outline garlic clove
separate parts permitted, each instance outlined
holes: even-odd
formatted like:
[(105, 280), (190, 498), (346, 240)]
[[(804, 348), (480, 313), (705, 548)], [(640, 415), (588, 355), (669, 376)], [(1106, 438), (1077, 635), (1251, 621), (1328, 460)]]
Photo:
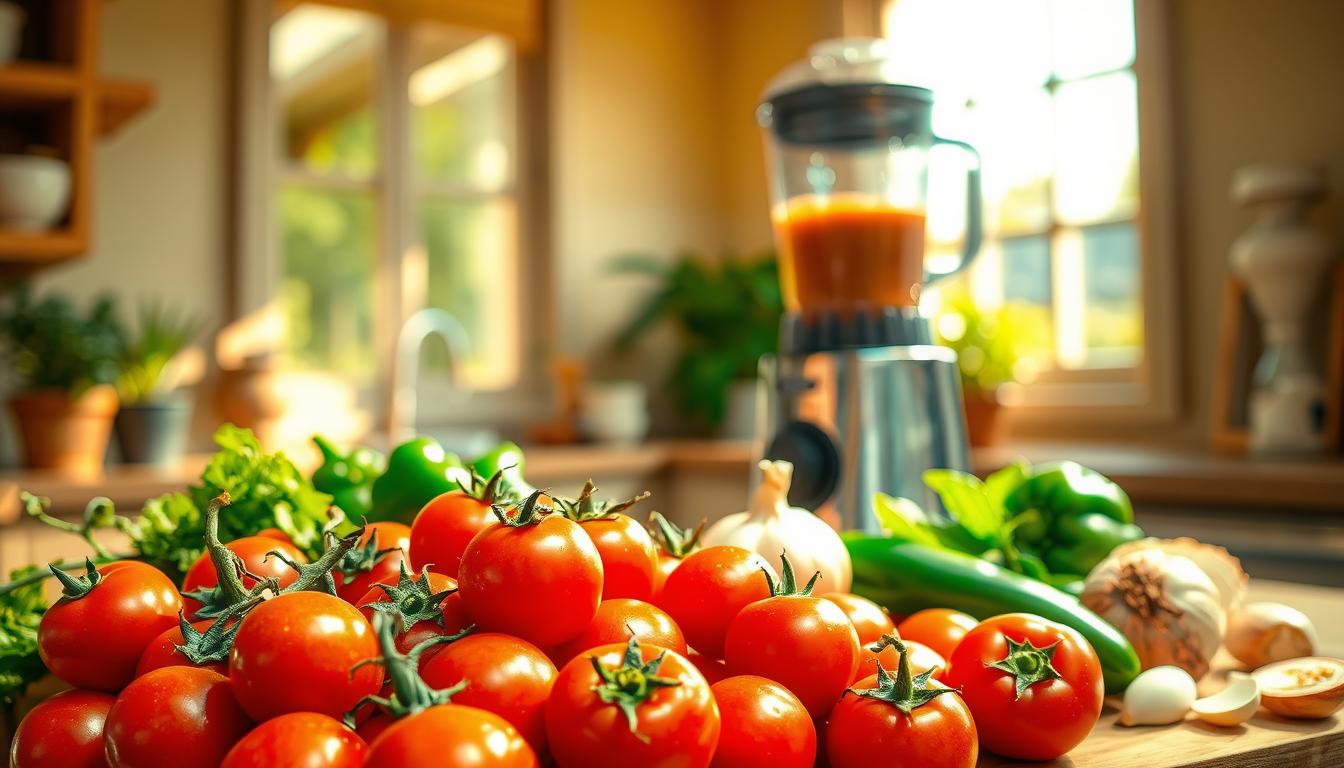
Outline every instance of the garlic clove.
[(1119, 722), (1125, 726), (1148, 725), (1164, 725), (1182, 721), (1197, 698), (1196, 682), (1188, 673), (1179, 667), (1166, 665), (1145, 670), (1131, 682), (1125, 692)]
[(1258, 685), (1251, 675), (1238, 672), (1230, 672), (1228, 678), (1228, 684), (1216, 694), (1196, 700), (1190, 708), (1201, 721), (1221, 727), (1234, 727), (1242, 724), (1251, 719), (1260, 706), (1261, 696)]
[(1262, 704), (1271, 712), (1284, 717), (1306, 719), (1324, 719), (1344, 707), (1344, 660), (1326, 657), (1307, 657), (1273, 663), (1256, 670), (1252, 675), (1260, 687)]
[(1260, 602), (1245, 605), (1230, 615), (1224, 644), (1234, 657), (1251, 668), (1257, 668), (1274, 662), (1314, 655), (1317, 646), (1316, 631), (1309, 618), (1294, 608), (1278, 603)]

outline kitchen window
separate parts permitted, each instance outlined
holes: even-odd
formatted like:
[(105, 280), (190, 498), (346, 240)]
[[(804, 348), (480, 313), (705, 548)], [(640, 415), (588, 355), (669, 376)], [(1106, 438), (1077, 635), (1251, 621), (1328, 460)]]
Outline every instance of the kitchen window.
[[(1174, 414), (1175, 353), (1170, 335), (1172, 275), (1168, 130), (1162, 121), (1170, 112), (1164, 60), (1162, 5), (1155, 0), (889, 0), (882, 23), (906, 77), (935, 91), (934, 131), (972, 143), (983, 156), (986, 245), (964, 279), (931, 290), (933, 304), (959, 293), (983, 312), (1011, 303), (1021, 360), (1016, 373), (1033, 386), (1022, 388), (1016, 416), (1025, 421), (1151, 417), (1169, 420)], [(961, 179), (935, 172), (929, 180), (929, 258), (957, 260), (964, 223)]]
[[(538, 186), (521, 183), (529, 166), (523, 105), (534, 58), (536, 4), (522, 0), (500, 3), (472, 0), (441, 6), (402, 2), (250, 0), (243, 19), (240, 103), (244, 109), (240, 209), (245, 244), (239, 300), (241, 315), (265, 306), (283, 330), (273, 335), (285, 369), (354, 385), (361, 406), (380, 414), (387, 406), (398, 334), (406, 318), (422, 308), (444, 309), (461, 324), (467, 347), (462, 359), (452, 360), (434, 339), (423, 345), (419, 386), (422, 419), (462, 420), (447, 374), (451, 367), (457, 386), (474, 394), (473, 414), (491, 419), (491, 404), (517, 398), (528, 377), (526, 346), (540, 325), (519, 310), (526, 253), (535, 258), (543, 234), (523, 227), (535, 205), (522, 190)], [(263, 201), (249, 200), (247, 190), (262, 191)]]

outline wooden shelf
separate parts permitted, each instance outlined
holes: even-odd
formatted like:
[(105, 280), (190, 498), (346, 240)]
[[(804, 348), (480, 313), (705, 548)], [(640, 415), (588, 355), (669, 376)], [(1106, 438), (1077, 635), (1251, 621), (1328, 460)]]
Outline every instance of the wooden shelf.
[(113, 134), (132, 118), (153, 103), (155, 96), (155, 88), (147, 82), (125, 79), (102, 79), (99, 84), (99, 117), (97, 129), (100, 136), (108, 136)]
[[(79, 92), (79, 79), (75, 69), (70, 65), (41, 62), (19, 61), (0, 67), (0, 106), (12, 108), (28, 108), (58, 105), (72, 102)], [(102, 78), (97, 85), (98, 115), (97, 129), (100, 136), (110, 136), (137, 114), (152, 104), (155, 96), (155, 88), (146, 82), (123, 78)]]
[(0, 256), (7, 262), (36, 264), (60, 260), (78, 255), (84, 249), (85, 243), (73, 233), (65, 230), (55, 230), (44, 232), (23, 232), (0, 228)]

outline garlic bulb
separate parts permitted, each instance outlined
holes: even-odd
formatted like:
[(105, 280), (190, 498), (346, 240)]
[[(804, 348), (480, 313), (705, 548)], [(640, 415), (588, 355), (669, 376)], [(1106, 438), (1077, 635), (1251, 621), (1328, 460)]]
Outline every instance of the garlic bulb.
[(1248, 584), (1248, 576), (1242, 567), (1239, 560), (1222, 547), (1204, 543), (1188, 537), (1172, 539), (1147, 538), (1119, 546), (1111, 554), (1120, 556), (1142, 549), (1159, 549), (1169, 554), (1187, 557), (1203, 570), (1217, 588), (1222, 608), (1229, 616), (1241, 604)]
[(1113, 554), (1095, 568), (1086, 580), (1081, 602), (1122, 632), (1135, 648), (1144, 669), (1162, 665), (1177, 665), (1198, 680), (1208, 671), (1210, 660), (1219, 647), (1226, 623), (1217, 588), (1207, 575), (1190, 559), (1153, 548), (1133, 550), (1122, 554)]
[(789, 506), (787, 499), (793, 468), (790, 462), (765, 460), (758, 464), (764, 479), (756, 491), (748, 511), (727, 516), (713, 524), (701, 537), (702, 546), (733, 545), (753, 550), (771, 562), (777, 562), (781, 552), (787, 553), (801, 584), (817, 572), (822, 573), (814, 593), (847, 592), (851, 588), (852, 570), (848, 552), (836, 531), (810, 511)]
[(1257, 668), (1274, 662), (1315, 655), (1318, 642), (1314, 625), (1303, 613), (1292, 607), (1278, 603), (1260, 602), (1244, 605), (1230, 615), (1224, 644), (1233, 657), (1252, 668)]

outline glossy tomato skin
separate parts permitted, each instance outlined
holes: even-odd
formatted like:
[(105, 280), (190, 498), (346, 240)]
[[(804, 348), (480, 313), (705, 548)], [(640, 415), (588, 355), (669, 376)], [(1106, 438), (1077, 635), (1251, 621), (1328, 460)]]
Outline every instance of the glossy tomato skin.
[[(907, 649), (913, 674), (917, 675), (927, 671), (933, 671), (932, 679), (945, 682), (948, 663), (943, 657), (921, 643), (903, 640), (903, 644)], [(880, 652), (874, 653), (868, 644), (860, 647), (860, 660), (855, 675), (856, 682), (876, 674), (876, 666), (878, 662), (889, 672), (893, 673), (899, 668), (899, 654), (893, 646), (884, 646)]]
[(603, 569), (599, 554), (591, 539), (578, 524), (554, 513), (533, 524), (513, 528), (497, 522), (490, 524), (471, 541), (462, 557), (459, 573), (459, 588), (467, 613), (481, 631), (509, 633), (543, 648), (555, 646), (578, 635), (588, 626), (597, 610), (602, 591)]
[[(200, 665), (194, 664), (176, 648), (185, 643), (180, 626), (173, 626), (163, 632), (148, 644), (144, 650), (136, 667), (135, 676), (139, 677), (155, 669), (173, 666), (198, 666), (225, 675), (229, 674), (227, 660)], [(193, 622), (192, 627), (203, 633), (207, 631), (213, 622), (211, 620)]]
[(535, 768), (539, 765), (537, 757), (516, 729), (497, 715), (477, 708), (453, 704), (435, 706), (391, 724), (371, 743), (364, 764), (365, 768), (415, 768), (419, 766), (434, 766), (438, 768)]
[(496, 519), (490, 506), (458, 489), (439, 495), (425, 505), (412, 523), (409, 550), (410, 564), (418, 572), (427, 566), (434, 571), (456, 578), (459, 571), (461, 556), (473, 537)]
[(744, 608), (730, 624), (725, 645), (725, 662), (730, 673), (758, 675), (781, 683), (800, 699), (813, 718), (824, 717), (840, 698), (852, 680), (859, 660), (859, 643), (853, 626), (838, 605), (820, 598), (801, 595), (784, 595), (759, 601)]
[(307, 712), (295, 712), (278, 717), (260, 724), (240, 740), (227, 754), (220, 768), (276, 768), (283, 766), (294, 768), (362, 768), (367, 747), (365, 741), (339, 721), (325, 715)]
[(410, 528), (404, 524), (392, 521), (380, 521), (367, 524), (359, 546), (367, 545), (377, 534), (377, 546), (379, 550), (394, 549), (376, 560), (370, 569), (348, 576), (336, 570), (332, 573), (337, 586), (337, 595), (351, 604), (360, 600), (375, 583), (395, 583), (399, 576), (402, 565), (406, 560), (405, 553), (409, 550)]
[(722, 659), (728, 626), (741, 610), (750, 604), (770, 596), (769, 584), (762, 570), (767, 570), (774, 576), (775, 572), (763, 558), (747, 549), (733, 546), (712, 546), (697, 551), (687, 556), (668, 578), (661, 596), (661, 607), (674, 619), (682, 631), (690, 648), (708, 657)]
[(261, 537), (265, 537), (275, 539), (293, 545), (293, 541), (288, 534), (278, 528), (271, 527), (260, 530), (255, 535)]
[[(975, 718), (983, 748), (1000, 755), (1027, 760), (1049, 760), (1067, 753), (1089, 736), (1100, 715), (1104, 699), (1104, 685), (1098, 656), (1082, 635), (1069, 627), (1028, 614), (1008, 614), (986, 619), (962, 639), (951, 657), (947, 678), (949, 685), (958, 688)], [(1039, 649), (1058, 642), (1050, 662), (1061, 678), (1034, 683), (1017, 698), (1013, 675), (987, 665), (1007, 656), (1009, 638), (1016, 642), (1027, 641)]]
[(105, 751), (111, 768), (176, 768), (180, 766), (217, 766), (231, 748), (253, 726), (235, 697), (228, 678), (210, 670), (178, 666), (155, 670), (135, 680), (120, 693), (108, 714), (105, 730)]
[(181, 598), (171, 580), (151, 565), (128, 562), (99, 570), (103, 577), (89, 592), (77, 599), (63, 597), (50, 607), (41, 620), (38, 633), (38, 648), (42, 661), (55, 676), (74, 687), (113, 692), (125, 687), (134, 677), (137, 664), (144, 650), (159, 634), (178, 623), (177, 615), (182, 606)]
[(581, 526), (596, 546), (603, 565), (603, 582), (602, 599), (630, 598), (648, 602), (652, 598), (658, 574), (658, 555), (654, 542), (644, 527), (627, 515), (617, 513), (610, 516), (582, 521)]
[[(416, 622), (406, 631), (396, 635), (395, 644), (399, 652), (407, 653), (418, 644), (434, 636), (449, 636), (459, 633), (471, 624), (467, 617), (454, 579), (431, 571), (428, 575), (431, 590), (435, 593), (452, 590), (440, 603), (443, 616), (441, 621), (424, 620)], [(374, 584), (356, 604), (367, 620), (372, 623), (374, 611), (370, 606), (376, 603), (388, 602), (390, 598), (386, 592)], [(391, 583), (396, 584), (395, 578)]]
[(10, 765), (14, 768), (102, 768), (107, 765), (104, 753), (104, 728), (107, 715), (116, 698), (108, 693), (75, 689), (61, 692), (38, 703), (19, 724), (10, 747)]
[(358, 662), (379, 656), (377, 641), (369, 623), (354, 607), (336, 597), (318, 592), (291, 592), (259, 604), (245, 618), (234, 640), (229, 676), (243, 709), (258, 722), (294, 711), (311, 711), (339, 718), (362, 697), (377, 692), (382, 682), (381, 669), (366, 665), (351, 675), (351, 668)]
[(895, 625), (882, 607), (870, 600), (851, 593), (831, 592), (819, 596), (834, 603), (841, 608), (854, 626), (860, 643), (866, 645), (876, 643), (882, 636), (895, 631)]
[(729, 677), (713, 684), (711, 688), (721, 714), (722, 730), (711, 768), (755, 768), (760, 765), (775, 768), (812, 768), (816, 757), (817, 739), (814, 723), (800, 701), (783, 686), (761, 677), (746, 675)]
[(602, 646), (568, 663), (560, 672), (546, 707), (546, 726), (551, 753), (561, 768), (625, 768), (632, 766), (694, 768), (707, 768), (718, 742), (721, 727), (720, 714), (708, 685), (697, 669), (681, 655), (652, 645), (639, 646), (644, 662), (666, 653), (657, 676), (678, 680), (680, 685), (658, 688), (637, 709), (639, 738), (630, 732), (627, 720), (616, 705), (604, 703), (593, 689), (600, 681), (588, 656), (596, 656), (600, 664), (609, 670), (620, 667), (627, 647), (624, 643)]
[(960, 640), (980, 623), (973, 617), (958, 611), (942, 608), (932, 608), (918, 611), (899, 622), (897, 626), (897, 631), (901, 639), (918, 642), (932, 649), (945, 659), (949, 659)]
[(649, 601), (650, 602), (661, 607), (661, 596), (668, 577), (680, 564), (682, 559), (660, 551), (658, 558), (658, 563), (654, 578), (653, 594)]
[[(299, 573), (278, 558), (269, 556), (271, 551), (279, 551), (297, 563), (306, 563), (307, 559), (299, 549), (286, 539), (258, 535), (240, 538), (227, 543), (225, 547), (242, 559), (245, 570), (261, 578), (276, 578), (281, 587), (287, 586), (297, 580)], [(204, 552), (189, 568), (182, 582), (182, 592), (187, 593), (218, 586), (218, 576), (209, 552)], [(194, 619), (198, 610), (202, 607), (200, 602), (184, 597), (184, 609), (189, 619)], [(257, 580), (244, 575), (242, 584), (249, 589), (256, 585)]]
[(626, 642), (633, 633), (640, 643), (649, 643), (686, 655), (687, 648), (684, 637), (672, 618), (660, 608), (639, 600), (629, 599), (610, 599), (602, 602), (587, 629), (577, 637), (551, 650), (549, 654), (558, 666), (562, 666), (589, 649), (603, 645)]
[[(889, 703), (847, 694), (832, 711), (825, 728), (825, 747), (831, 768), (872, 768), (874, 755), (900, 755), (900, 764), (925, 768), (975, 768), (978, 757), (976, 726), (966, 706), (954, 692), (941, 695), (907, 715)], [(877, 676), (873, 675), (860, 682), (855, 688), (868, 689), (877, 688)]]
[(686, 655), (687, 660), (693, 664), (711, 686), (724, 679), (731, 676), (726, 666), (722, 661), (709, 658), (691, 650)]
[(547, 753), (544, 713), (545, 704), (557, 676), (557, 669), (541, 650), (521, 639), (497, 633), (471, 634), (434, 652), (423, 664), (422, 677), (431, 688), (444, 689), (467, 679), (468, 687), (452, 697), (453, 703), (482, 709), (498, 715), (515, 727), (539, 757)]

